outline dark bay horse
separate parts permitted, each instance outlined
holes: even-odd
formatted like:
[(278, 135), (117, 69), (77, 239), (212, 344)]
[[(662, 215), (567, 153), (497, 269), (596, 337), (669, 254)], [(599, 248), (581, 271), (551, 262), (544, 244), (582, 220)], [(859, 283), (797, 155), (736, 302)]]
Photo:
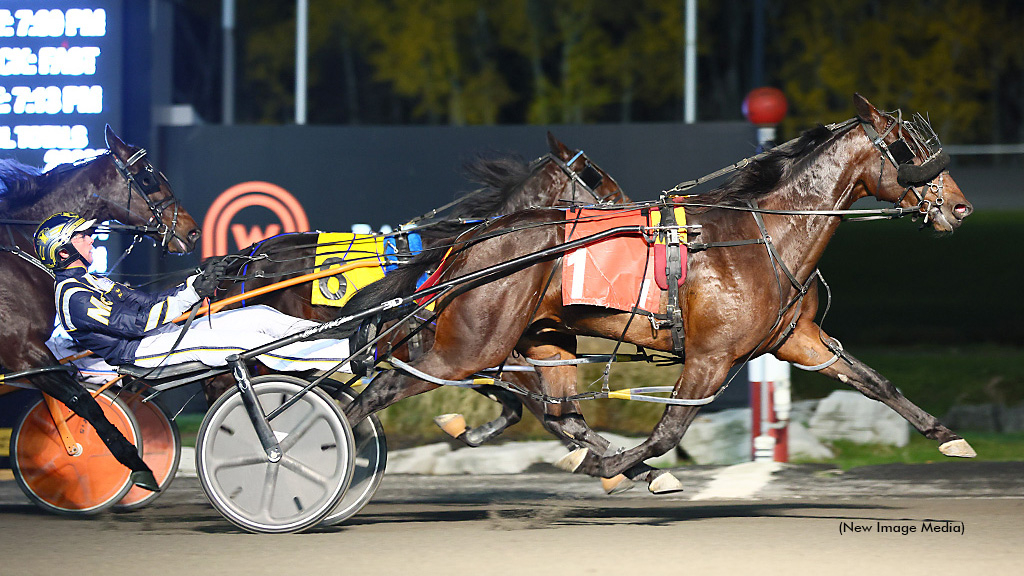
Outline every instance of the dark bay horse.
[[(814, 321), (819, 302), (815, 281), (817, 263), (840, 222), (840, 215), (858, 199), (869, 195), (920, 216), (939, 233), (952, 233), (974, 209), (944, 168), (948, 158), (916, 124), (876, 109), (863, 96), (854, 96), (859, 117), (831, 128), (821, 126), (751, 162), (719, 189), (706, 195), (681, 199), (687, 211), (687, 223), (701, 225), (700, 241), (707, 248), (690, 254), (685, 282), (677, 297), (685, 335), (681, 354), (686, 361), (670, 397), (679, 401), (706, 402), (720, 390), (731, 368), (763, 353), (812, 368), (890, 406), (927, 437), (940, 442), (940, 451), (947, 456), (974, 457), (973, 449), (963, 439), (904, 397), (888, 380), (840, 348)], [(460, 380), (517, 352), (535, 360), (575, 358), (577, 334), (625, 341), (654, 350), (674, 351), (670, 331), (625, 313), (592, 306), (563, 306), (560, 254), (531, 263), (495, 282), (467, 285), (440, 301), (433, 349), (411, 364), (422, 373), (447, 380)], [(700, 405), (669, 405), (648, 439), (631, 450), (614, 450), (587, 426), (575, 401), (548, 404), (546, 424), (562, 438), (580, 447), (560, 464), (566, 469), (606, 478), (622, 473), (631, 479), (649, 481), (651, 492), (667, 492), (683, 488), (672, 476), (646, 467), (642, 462), (676, 447)], [(446, 265), (442, 279), (453, 279), (533, 252), (558, 247), (565, 237), (564, 211), (527, 210), (495, 220), (476, 234), (490, 237), (477, 243), (465, 236), (463, 247)], [(374, 380), (345, 411), (352, 424), (398, 400), (438, 386), (394, 370)], [(347, 315), (410, 292), (417, 269), (437, 264), (424, 257), (358, 293), (346, 306)], [(576, 393), (575, 366), (540, 368), (545, 392), (555, 398)], [(662, 293), (662, 311), (668, 302)]]
[[(629, 199), (610, 175), (589, 160), (582, 151), (572, 150), (548, 132), (549, 154), (529, 164), (510, 156), (478, 159), (464, 166), (469, 178), (484, 187), (454, 206), (440, 222), (420, 228), (425, 252), (444, 254), (453, 238), (477, 225), (461, 223), (460, 219), (476, 220), (507, 214), (532, 207), (628, 203)], [(244, 250), (233, 271), (237, 281), (226, 292), (230, 296), (313, 271), (317, 245), (317, 232), (276, 236)], [(477, 391), (502, 404), (502, 413), (494, 420), (456, 435), (472, 447), (486, 442), (520, 420), (523, 402), (543, 423), (543, 405), (496, 387), (483, 387)], [(310, 288), (308, 283), (245, 300), (245, 305), (264, 304), (291, 315), (323, 322), (338, 318), (340, 307), (312, 305)], [(415, 355), (407, 344), (398, 344), (409, 332), (401, 327), (378, 346), (378, 355), (385, 356), (389, 353), (406, 360)], [(540, 384), (536, 372), (507, 372), (504, 376), (529, 390), (539, 390)], [(229, 376), (209, 384), (204, 389), (210, 402), (235, 384)], [(427, 326), (417, 344), (424, 350), (432, 345), (433, 329)], [(505, 365), (526, 365), (521, 359), (509, 358)]]
[[(13, 161), (0, 161), (0, 219), (4, 225), (0, 248), (0, 316), (4, 319), (0, 334), (0, 366), (8, 372), (58, 365), (58, 361), (44, 344), (54, 329), (54, 281), (52, 275), (31, 261), (35, 256), (33, 237), (36, 224), (58, 211), (71, 211), (100, 222), (110, 220), (136, 226), (171, 253), (187, 253), (193, 249), (200, 235), (196, 222), (179, 204), (163, 175), (152, 166), (142, 149), (125, 144), (108, 126), (106, 132), (108, 152), (90, 160), (59, 166), (44, 173)], [(134, 448), (104, 416), (95, 400), (68, 372), (56, 371), (28, 377), (34, 386), (60, 401), (92, 424), (117, 460), (133, 471), (148, 470)], [(32, 222), (28, 224), (11, 223), (18, 221)]]

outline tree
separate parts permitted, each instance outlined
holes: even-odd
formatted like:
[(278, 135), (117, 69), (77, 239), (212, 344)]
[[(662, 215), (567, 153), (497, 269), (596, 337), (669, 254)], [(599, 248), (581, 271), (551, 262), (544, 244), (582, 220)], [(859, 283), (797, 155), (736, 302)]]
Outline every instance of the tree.
[(912, 3), (865, 2), (858, 0), (835, 0), (829, 3), (806, 0), (787, 2), (777, 25), (780, 41), (774, 48), (785, 58), (778, 75), (792, 107), (783, 127), (791, 131), (831, 118), (853, 115), (852, 94), (859, 91), (879, 106), (905, 107), (909, 111), (929, 112), (937, 130), (946, 140), (959, 143), (991, 140), (991, 108), (986, 104), (998, 99), (998, 76), (1011, 61), (1021, 61), (1021, 42), (1006, 42), (1024, 30), (1018, 9), (1014, 19), (1007, 2), (967, 3), (950, 0), (924, 0)]

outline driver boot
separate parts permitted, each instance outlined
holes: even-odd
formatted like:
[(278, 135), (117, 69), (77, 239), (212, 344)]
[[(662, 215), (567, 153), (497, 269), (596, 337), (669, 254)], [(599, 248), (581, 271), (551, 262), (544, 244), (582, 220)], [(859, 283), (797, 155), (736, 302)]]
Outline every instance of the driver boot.
[(153, 492), (160, 492), (161, 490), (157, 481), (152, 471), (150, 469), (133, 471), (130, 476), (130, 480), (134, 485), (146, 490)]

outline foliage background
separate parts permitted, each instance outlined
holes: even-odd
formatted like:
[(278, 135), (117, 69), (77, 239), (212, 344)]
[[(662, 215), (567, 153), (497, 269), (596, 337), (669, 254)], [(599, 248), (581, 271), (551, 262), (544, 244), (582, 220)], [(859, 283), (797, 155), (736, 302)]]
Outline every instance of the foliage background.
[[(492, 124), (681, 121), (682, 117), (685, 0), (563, 0), (555, 3), (538, 0), (314, 0), (310, 3), (309, 122), (315, 124)], [(945, 141), (957, 143), (1024, 142), (1024, 43), (1018, 38), (1024, 27), (1024, 4), (1016, 0), (910, 0), (892, 3), (876, 0), (699, 0), (698, 120), (741, 119), (741, 102), (757, 80), (784, 89), (791, 105), (782, 133), (787, 137), (822, 120), (852, 116), (851, 93), (860, 92), (876, 103), (930, 113)], [(237, 0), (237, 123), (289, 123), (293, 117), (295, 2)], [(181, 0), (176, 5), (175, 101), (192, 104), (207, 122), (220, 120), (220, 2)], [(763, 5), (763, 51), (753, 44), (756, 5)]]

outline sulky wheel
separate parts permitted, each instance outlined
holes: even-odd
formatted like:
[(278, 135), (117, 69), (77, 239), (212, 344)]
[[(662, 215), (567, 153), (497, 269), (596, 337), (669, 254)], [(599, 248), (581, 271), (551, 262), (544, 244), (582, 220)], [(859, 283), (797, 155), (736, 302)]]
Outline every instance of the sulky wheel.
[[(349, 487), (341, 502), (320, 524), (328, 526), (340, 524), (360, 511), (373, 497), (384, 475), (387, 458), (387, 446), (385, 434), (379, 418), (375, 415), (371, 415), (353, 428), (355, 448), (354, 457), (355, 466), (353, 476)], [(356, 393), (349, 388), (342, 388), (333, 396), (343, 410), (354, 400)]]
[[(203, 488), (214, 507), (235, 525), (252, 532), (273, 533), (296, 532), (316, 524), (337, 506), (350, 482), (354, 466), (354, 448), (351, 428), (333, 401), (319, 389), (313, 389), (269, 423), (280, 444), (283, 455), (278, 463), (268, 461), (246, 410), (239, 389), (235, 388), (221, 397), (210, 409), (200, 428), (196, 442), (197, 471)], [(252, 378), (252, 387), (264, 412), (270, 413), (303, 388), (307, 382), (295, 377), (280, 374)]]
[(168, 487), (176, 474), (181, 454), (181, 439), (177, 426), (155, 402), (143, 402), (136, 394), (126, 398), (127, 404), (137, 420), (143, 440), (144, 451), (142, 455), (144, 462), (151, 468), (162, 492), (152, 492), (133, 486), (125, 496), (114, 506), (115, 510), (124, 511), (133, 510), (144, 506), (160, 496)]
[[(62, 405), (60, 407), (75, 441), (81, 447), (76, 455), (69, 455), (44, 400), (40, 399), (17, 424), (12, 433), (10, 456), (13, 473), (20, 487), (35, 504), (46, 510), (70, 515), (93, 514), (112, 506), (124, 497), (131, 487), (130, 471), (115, 459), (91, 425)], [(104, 392), (95, 398), (107, 419), (132, 443), (141, 448), (139, 426), (124, 402)]]

